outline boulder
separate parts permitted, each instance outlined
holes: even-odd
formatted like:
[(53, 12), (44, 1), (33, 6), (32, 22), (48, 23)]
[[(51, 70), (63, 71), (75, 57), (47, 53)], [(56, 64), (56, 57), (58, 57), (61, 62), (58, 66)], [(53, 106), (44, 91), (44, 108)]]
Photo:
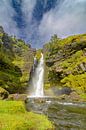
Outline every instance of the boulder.
[(8, 90), (7, 92), (4, 88), (0, 87), (0, 99), (4, 99), (8, 98), (9, 92), (8, 94)]
[(71, 88), (67, 87), (65, 87), (61, 89), (61, 93), (64, 94), (68, 95), (72, 92)]
[(14, 94), (10, 94), (8, 98), (8, 100), (19, 100), (17, 101), (21, 100), (19, 101), (25, 101), (27, 97), (27, 95), (25, 94), (20, 94), (16, 93)]
[(72, 94), (71, 92), (69, 97), (71, 100), (78, 101), (80, 100), (80, 96), (76, 93), (78, 92), (73, 91)]

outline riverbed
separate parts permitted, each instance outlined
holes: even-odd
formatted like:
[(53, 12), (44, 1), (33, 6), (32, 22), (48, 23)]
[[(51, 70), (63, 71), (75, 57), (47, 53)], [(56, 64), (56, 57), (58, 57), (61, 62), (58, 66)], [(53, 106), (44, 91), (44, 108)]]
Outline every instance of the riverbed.
[(86, 130), (86, 103), (68, 102), (63, 101), (56, 99), (58, 98), (52, 97), (47, 97), (41, 98), (43, 97), (38, 98), (32, 97), (28, 97), (26, 101), (25, 100), (25, 104), (27, 111), (32, 111), (38, 113), (47, 115), (49, 119), (53, 122), (55, 126), (55, 130)]

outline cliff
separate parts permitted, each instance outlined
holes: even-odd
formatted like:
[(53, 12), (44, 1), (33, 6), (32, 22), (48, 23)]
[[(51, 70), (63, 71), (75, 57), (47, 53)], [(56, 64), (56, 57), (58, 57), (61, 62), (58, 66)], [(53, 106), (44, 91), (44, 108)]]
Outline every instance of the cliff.
[[(33, 59), (35, 51), (35, 50), (31, 48), (29, 44), (26, 44), (23, 40), (19, 39), (16, 38), (12, 36), (7, 36), (9, 35), (5, 33), (2, 27), (0, 27), (0, 87), (6, 90), (10, 93), (14, 93), (18, 92), (20, 93), (24, 92), (27, 86), (28, 86), (28, 82), (30, 77), (30, 74), (33, 63)], [(1, 91), (0, 94), (2, 93)]]
[(80, 94), (82, 93), (86, 93), (86, 34), (80, 34), (82, 35), (78, 35), (70, 36), (64, 39), (60, 39), (55, 35), (51, 38), (50, 42), (44, 45), (45, 69), (45, 88), (50, 88), (56, 86), (57, 88), (68, 87)]

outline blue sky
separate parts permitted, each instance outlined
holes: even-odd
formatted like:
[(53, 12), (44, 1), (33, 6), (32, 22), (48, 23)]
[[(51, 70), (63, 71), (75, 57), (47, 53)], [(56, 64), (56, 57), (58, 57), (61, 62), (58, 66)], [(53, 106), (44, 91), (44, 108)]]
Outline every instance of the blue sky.
[(24, 39), (27, 43), (29, 43), (35, 48), (39, 48), (43, 46), (44, 44), (45, 43), (49, 41), (51, 36), (55, 34), (59, 35), (58, 36), (63, 38), (73, 34), (86, 33), (86, 0), (0, 0), (0, 25), (2, 25), (3, 26), (5, 31), (11, 35), (15, 35), (16, 37)]

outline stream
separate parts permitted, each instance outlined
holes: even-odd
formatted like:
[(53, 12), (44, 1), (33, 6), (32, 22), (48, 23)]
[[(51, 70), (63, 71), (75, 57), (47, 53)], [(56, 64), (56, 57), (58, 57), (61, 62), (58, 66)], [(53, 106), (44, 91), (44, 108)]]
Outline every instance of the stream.
[[(44, 114), (52, 121), (55, 126), (55, 130), (86, 130), (86, 103), (81, 103), (73, 102), (75, 103), (64, 101), (66, 100), (60, 100), (55, 97), (45, 96), (44, 93), (43, 85), (44, 83), (44, 61), (43, 54), (41, 54), (41, 57), (39, 63), (35, 69), (35, 70), (33, 69), (32, 79), (31, 80), (29, 89), (30, 89), (28, 96), (25, 102), (25, 106), (27, 111), (32, 111), (36, 113), (43, 114)], [(34, 64), (33, 68), (34, 68), (36, 59), (34, 56)]]
[(53, 122), (55, 126), (55, 130), (86, 130), (86, 103), (73, 103), (61, 101), (58, 101), (57, 98), (53, 97), (36, 98), (30, 97), (29, 99), (28, 97), (25, 104), (27, 111), (32, 111), (38, 113), (47, 115), (48, 118)]

